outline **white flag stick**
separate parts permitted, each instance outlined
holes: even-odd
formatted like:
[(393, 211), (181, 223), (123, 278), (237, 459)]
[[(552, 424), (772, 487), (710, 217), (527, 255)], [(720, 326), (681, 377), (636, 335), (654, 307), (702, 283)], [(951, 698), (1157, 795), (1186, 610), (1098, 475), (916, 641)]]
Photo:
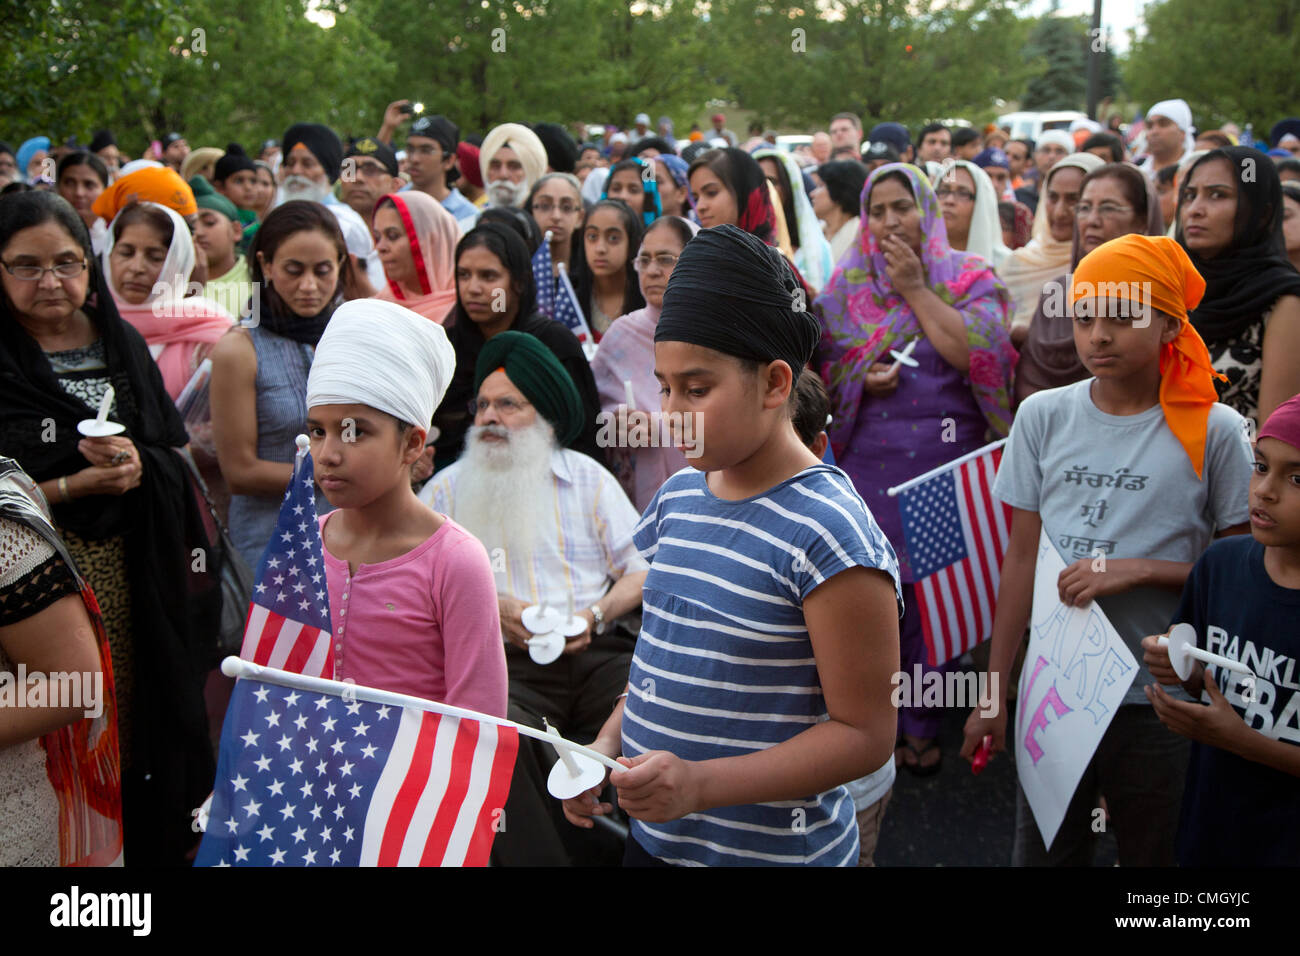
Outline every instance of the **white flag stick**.
[(973, 451), (952, 461), (939, 466), (899, 485), (887, 489), (887, 495), (893, 497), (940, 474), (958, 467), (970, 460), (1006, 444), (1007, 439), (1001, 439)]
[(221, 662), (222, 673), (229, 677), (253, 679), (308, 692), (325, 694), (383, 705), (421, 710), (458, 718), (465, 718), (504, 727), (514, 727), (519, 734), (541, 740), (555, 746), (558, 754), (562, 748), (569, 752), (583, 755), (612, 770), (624, 770), (629, 769), (606, 755), (561, 737), (501, 718), (416, 697), (345, 682), (313, 677), (263, 666), (235, 656), (228, 656)]

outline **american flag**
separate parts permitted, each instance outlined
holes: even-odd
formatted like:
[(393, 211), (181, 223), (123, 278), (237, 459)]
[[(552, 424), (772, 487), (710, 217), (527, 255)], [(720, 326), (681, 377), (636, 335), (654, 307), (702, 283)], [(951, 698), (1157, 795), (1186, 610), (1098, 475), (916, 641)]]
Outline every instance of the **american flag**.
[(578, 300), (563, 263), (560, 266), (559, 282), (560, 288), (556, 296), (555, 307), (553, 318), (565, 324), (574, 334), (585, 349), (595, 345), (595, 339), (579, 305)]
[(536, 291), (536, 308), (549, 318), (554, 318), (555, 300), (555, 278), (553, 272), (553, 263), (550, 246), (550, 234), (549, 230), (532, 258), (532, 268)]
[(518, 743), (515, 727), (357, 699), (347, 684), (331, 682), (338, 692), (308, 692), (255, 678), (238, 679), (224, 723), (216, 780), (207, 824), (195, 866), (485, 866), (496, 830), (501, 829)]
[(991, 636), (1001, 563), (1009, 536), (1011, 509), (991, 494), (1004, 442), (996, 442), (898, 494), (908, 558), (914, 575), (929, 663), (936, 666), (960, 655)]
[(304, 446), (297, 455), (294, 474), (285, 493), (275, 531), (259, 562), (240, 657), (258, 664), (316, 677), (333, 678), (334, 664), (326, 572), (314, 496), (314, 466), (309, 453)]

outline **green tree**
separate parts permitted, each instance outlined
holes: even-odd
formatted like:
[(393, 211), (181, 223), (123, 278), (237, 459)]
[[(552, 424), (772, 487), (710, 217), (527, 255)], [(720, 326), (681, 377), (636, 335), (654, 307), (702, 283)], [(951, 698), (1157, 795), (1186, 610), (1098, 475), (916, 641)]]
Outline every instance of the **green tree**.
[(194, 147), (200, 144), (224, 146), (228, 140), (243, 140), (245, 145), (269, 137), (278, 138), (288, 126), (297, 121), (325, 123), (344, 136), (374, 132), (376, 90), (390, 82), (395, 70), (387, 44), (372, 33), (352, 11), (337, 12), (328, 28), (308, 18), (307, 0), (286, 0), (274, 5), (261, 0), (187, 0), (183, 19), (177, 20), (161, 71), (161, 95), (134, 104), (134, 125), (156, 133), (171, 129), (183, 131)]
[(683, 115), (693, 114), (710, 92), (702, 64), (710, 54), (705, 29), (695, 15), (693, 0), (630, 4), (619, 0), (368, 0), (363, 4), (346, 4), (349, 12), (356, 10), (367, 28), (389, 45), (395, 69), (392, 80), (375, 85), (374, 126), (386, 102), (403, 97), (424, 102), (427, 112), (443, 112), (467, 130), (484, 130), (503, 121), (612, 121), (627, 126), (637, 111)]
[(1024, 50), (1024, 58), (1034, 66), (1035, 74), (1029, 81), (1021, 101), (1021, 107), (1026, 110), (1083, 110), (1086, 104), (1088, 58), (1094, 51), (1099, 59), (1099, 100), (1115, 96), (1120, 90), (1120, 76), (1118, 66), (1104, 36), (1092, 36), (1089, 19), (1049, 16), (1040, 20), (1032, 30)]
[(802, 126), (823, 126), (836, 111), (852, 110), (869, 123), (886, 119), (913, 125), (937, 117), (962, 116), (977, 121), (991, 117), (993, 99), (1021, 88), (1025, 71), (1018, 55), (1026, 32), (1011, 3), (1000, 0), (832, 0), (812, 5), (761, 0), (715, 0), (711, 8), (713, 45), (712, 74), (743, 105), (777, 121)]
[(351, 11), (338, 11), (329, 29), (307, 17), (307, 0), (129, 0), (114, 4), (61, 0), (40, 8), (6, 9), (0, 33), (0, 53), (12, 66), (0, 91), (5, 127), (15, 139), (43, 131), (58, 139), (75, 134), (84, 141), (94, 127), (114, 128), (125, 151), (137, 156), (147, 143), (172, 129), (183, 133), (193, 146), (277, 137), (295, 120), (328, 123), (342, 134), (372, 132), (377, 124), (376, 103), (396, 72), (389, 48)]
[(165, 57), (170, 20), (179, 15), (181, 0), (120, 0), (111, 5), (93, 0), (54, 0), (36, 3), (7, 3), (0, 7), (0, 63), (4, 63), (4, 82), (0, 84), (0, 111), (6, 139), (20, 140), (43, 132), (58, 141), (74, 135), (85, 141), (90, 131), (124, 102), (147, 100), (159, 96), (159, 71)]
[(1296, 104), (1300, 99), (1300, 75), (1295, 68), (1300, 59), (1300, 0), (1256, 0), (1248, 5), (1228, 0), (1165, 0), (1145, 7), (1145, 34), (1133, 42), (1126, 70), (1126, 86), (1134, 97), (1146, 106), (1175, 95), (1189, 102), (1197, 127), (1212, 128), (1230, 120), (1243, 126), (1252, 121), (1260, 139), (1276, 119), (1297, 113)]

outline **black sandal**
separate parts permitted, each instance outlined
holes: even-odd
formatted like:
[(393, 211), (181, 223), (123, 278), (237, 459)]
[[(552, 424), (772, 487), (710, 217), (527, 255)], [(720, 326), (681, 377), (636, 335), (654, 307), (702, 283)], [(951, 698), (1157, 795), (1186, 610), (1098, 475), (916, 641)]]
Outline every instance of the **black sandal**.
[[(918, 761), (914, 764), (910, 764), (904, 761), (902, 766), (915, 776), (922, 778), (934, 776), (940, 771), (942, 764), (942, 753), (937, 738), (931, 738), (929, 742), (919, 750), (914, 745), (907, 741), (903, 740), (903, 746), (915, 756)], [(936, 749), (940, 750), (940, 759), (931, 765), (924, 765), (920, 762), (923, 754)]]

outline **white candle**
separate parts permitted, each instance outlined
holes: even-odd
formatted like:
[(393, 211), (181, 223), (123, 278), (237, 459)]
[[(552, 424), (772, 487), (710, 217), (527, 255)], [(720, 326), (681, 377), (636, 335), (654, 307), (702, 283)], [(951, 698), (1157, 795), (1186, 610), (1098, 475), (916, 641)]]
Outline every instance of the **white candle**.
[(98, 430), (106, 423), (108, 417), (109, 411), (115, 396), (115, 391), (111, 384), (106, 390), (99, 406), (95, 425)]

